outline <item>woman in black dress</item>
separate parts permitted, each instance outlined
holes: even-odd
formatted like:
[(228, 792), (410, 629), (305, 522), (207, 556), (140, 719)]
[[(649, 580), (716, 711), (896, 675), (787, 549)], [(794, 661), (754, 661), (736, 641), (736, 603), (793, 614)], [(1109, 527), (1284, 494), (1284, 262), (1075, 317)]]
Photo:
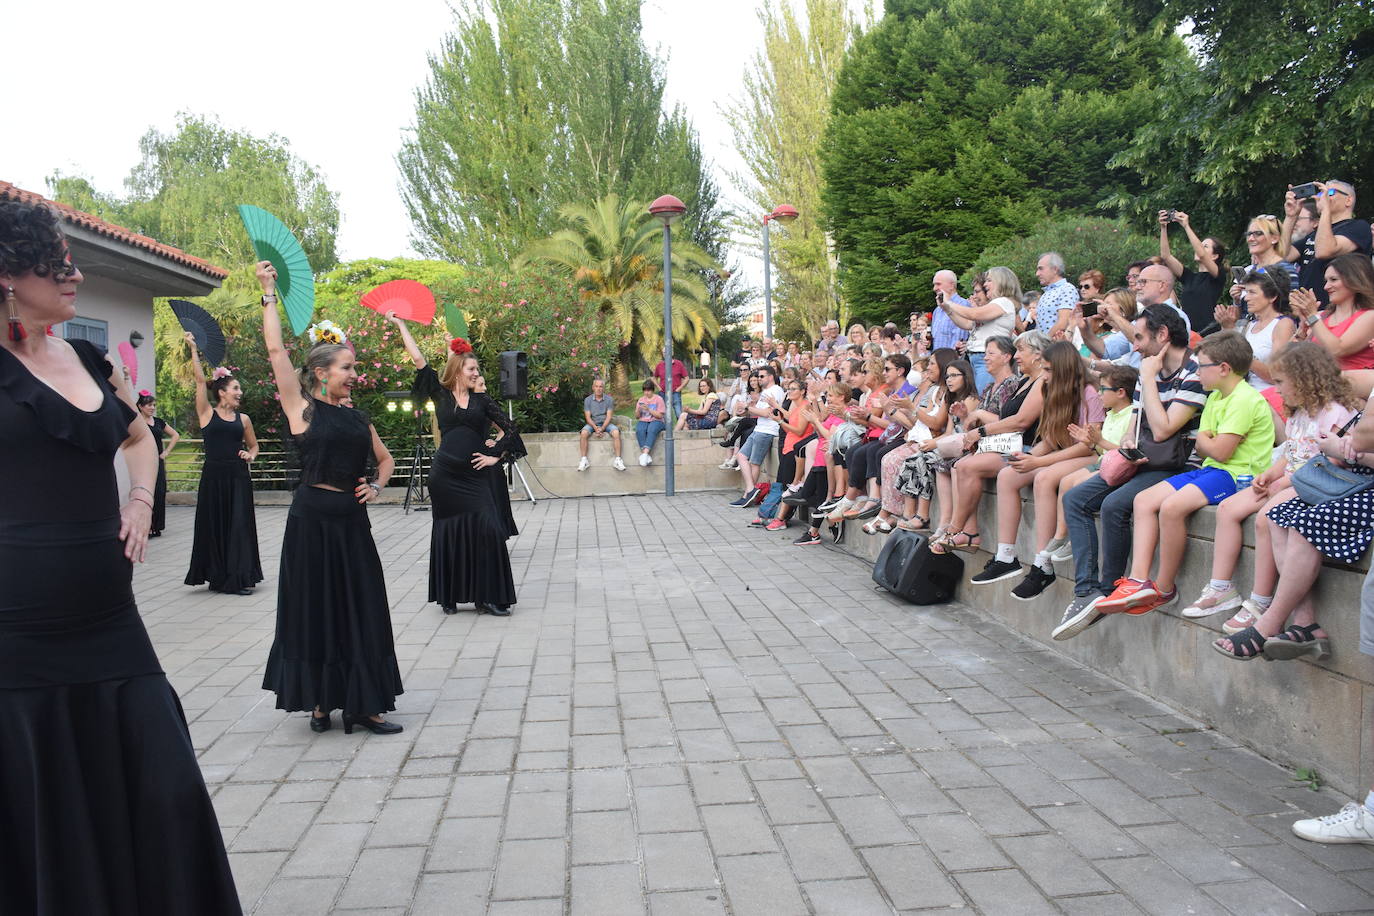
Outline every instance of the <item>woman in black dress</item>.
[[(397, 734), (403, 726), (382, 719), (403, 689), (395, 652), (383, 570), (372, 535), (366, 505), (377, 498), (393, 472), (394, 461), (365, 413), (347, 404), (358, 375), (353, 351), (335, 330), (315, 342), (298, 374), (284, 347), (275, 291), (277, 273), (268, 260), (257, 264), (257, 275), (263, 289), (263, 332), (281, 404), (302, 465), (282, 541), (275, 640), (270, 650), (263, 687), (277, 694), (277, 708), (290, 712), (312, 710), (311, 728), (318, 733), (331, 728), (330, 711), (340, 708), (346, 734), (358, 725), (376, 734)], [(367, 478), (368, 458), (376, 459), (377, 477)]]
[[(155, 416), (156, 404), (155, 398), (148, 390), (143, 390), (138, 393), (137, 407), (152, 435), (158, 452), (158, 465), (157, 480), (154, 489), (153, 511), (149, 537), (160, 537), (165, 527), (166, 494), (167, 490), (166, 458), (175, 447), (181, 438), (177, 430), (164, 420)], [(170, 441), (164, 445), (164, 439), (170, 435)]]
[[(470, 344), (461, 338), (452, 341), (442, 377), (429, 365), (403, 320), (389, 312), (387, 316), (398, 328), (409, 355), (417, 367), (414, 395), (434, 402), (442, 438), (433, 459), (429, 481), (433, 520), (430, 560), (429, 599), (440, 604), (445, 614), (456, 613), (458, 604), (472, 602), (479, 612), (507, 617), (517, 597), (505, 538), (516, 532), (503, 486), (504, 504), (497, 498), (493, 470), (500, 461), (515, 461), (527, 454), (515, 424), (489, 396), (476, 390), (482, 374)], [(488, 433), (493, 425), (501, 431), (501, 437), (488, 446)]]
[(208, 582), (209, 590), (247, 596), (263, 578), (260, 563), (249, 465), (258, 455), (258, 445), (250, 418), (238, 411), (242, 398), (242, 386), (226, 369), (215, 369), (213, 378), (207, 385), (194, 337), (189, 332), (184, 336), (190, 347), (190, 361), (195, 381), (197, 418), (202, 432), (204, 456), (198, 490), (191, 561), (184, 583), (193, 586)]
[[(156, 454), (147, 426), (126, 403), (121, 380), (95, 345), (48, 336), (44, 329), (74, 317), (80, 273), (71, 263), (56, 217), (43, 206), (0, 201), (0, 296), (6, 300), (9, 332), (0, 344), (0, 478), (9, 482), (0, 505), (0, 714), (7, 738), (0, 743), (1, 912), (32, 914), (241, 913), (213, 808), (201, 776), (178, 698), (168, 683), (140, 618), (132, 590), (132, 562), (143, 561), (156, 473)], [(118, 492), (113, 456), (122, 449), (131, 485), (127, 501)]]
[[(518, 536), (519, 532), (514, 519), (510, 501), (510, 491), (505, 468), (499, 463), (486, 468), (485, 472), (498, 514), (501, 518), (506, 538)], [(495, 437), (485, 440), (482, 451), (500, 458), (502, 452), (499, 440), (505, 436), (504, 430), (496, 428)], [(487, 395), (487, 389), (485, 377), (479, 374), (473, 390), (477, 393)]]

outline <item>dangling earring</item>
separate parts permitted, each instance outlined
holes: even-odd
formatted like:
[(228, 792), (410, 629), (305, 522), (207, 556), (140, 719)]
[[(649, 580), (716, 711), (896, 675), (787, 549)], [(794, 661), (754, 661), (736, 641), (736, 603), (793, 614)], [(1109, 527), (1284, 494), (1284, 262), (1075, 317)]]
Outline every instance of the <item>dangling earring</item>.
[(327, 386), (322, 380), (320, 391), (320, 396), (319, 396), (321, 400), (327, 400)]
[(26, 339), (27, 333), (18, 314), (18, 307), (12, 284), (7, 286), (6, 301), (8, 312), (8, 333), (10, 341), (17, 342)]

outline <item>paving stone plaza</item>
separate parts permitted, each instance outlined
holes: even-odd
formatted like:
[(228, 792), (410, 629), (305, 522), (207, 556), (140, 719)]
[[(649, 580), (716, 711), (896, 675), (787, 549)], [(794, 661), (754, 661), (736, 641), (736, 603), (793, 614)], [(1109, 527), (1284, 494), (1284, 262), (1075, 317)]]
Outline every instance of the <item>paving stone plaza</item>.
[(866, 565), (830, 547), (791, 547), (791, 534), (751, 530), (720, 494), (553, 500), (514, 507), (522, 535), (509, 543), (521, 598), (511, 618), (443, 614), (425, 601), (430, 516), (386, 506), (371, 509), (406, 689), (392, 718), (406, 727), (398, 737), (343, 732), (311, 733), (305, 714), (282, 714), (259, 685), (274, 627), (275, 583), (285, 508), (258, 508), (265, 583), (247, 598), (183, 586), (194, 510), (169, 507), (168, 530), (134, 578), (141, 610), (184, 709), (226, 839), (245, 912), (436, 914), (888, 914), (952, 908), (987, 914), (1240, 914), (1374, 911), (1374, 847), (1310, 845), (1289, 832), (1295, 818), (1335, 812), (1349, 798), (1305, 787), (1284, 770), (1185, 718), (1001, 627), (990, 615), (961, 605), (917, 609), (873, 590)]

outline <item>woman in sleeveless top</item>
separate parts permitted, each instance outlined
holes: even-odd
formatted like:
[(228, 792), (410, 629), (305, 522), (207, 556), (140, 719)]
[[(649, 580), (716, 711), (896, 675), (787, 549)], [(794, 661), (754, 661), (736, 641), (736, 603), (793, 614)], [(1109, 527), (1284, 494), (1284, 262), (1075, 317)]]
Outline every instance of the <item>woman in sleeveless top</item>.
[[(1274, 276), (1268, 273), (1250, 272), (1243, 282), (1244, 300), (1250, 317), (1244, 325), (1245, 338), (1251, 346), (1254, 357), (1247, 380), (1258, 392), (1273, 387), (1270, 363), (1294, 337), (1297, 324), (1290, 312), (1288, 287), (1276, 282)], [(1224, 331), (1237, 327), (1238, 307), (1217, 305), (1213, 316)]]
[(1374, 388), (1374, 270), (1368, 256), (1360, 253), (1351, 253), (1336, 257), (1326, 266), (1324, 287), (1331, 303), (1324, 309), (1311, 290), (1296, 290), (1291, 297), (1292, 309), (1303, 321), (1309, 339), (1325, 348), (1334, 356), (1359, 397), (1368, 397)]
[[(299, 457), (300, 473), (282, 541), (275, 637), (268, 658), (263, 687), (277, 694), (277, 708), (290, 712), (312, 711), (311, 728), (318, 733), (331, 729), (331, 710), (341, 709), (345, 734), (357, 726), (382, 735), (401, 733), (402, 725), (382, 719), (403, 689), (396, 657), (383, 570), (372, 535), (366, 505), (376, 499), (390, 478), (395, 463), (364, 411), (346, 406), (358, 376), (353, 352), (336, 330), (311, 335), (314, 344), (297, 374), (284, 347), (276, 294), (276, 270), (265, 260), (255, 269), (263, 291), (263, 332), (282, 408)], [(367, 477), (369, 458), (376, 460), (376, 478)]]
[[(165, 516), (167, 481), (165, 460), (181, 438), (177, 430), (161, 418), (155, 416), (156, 400), (150, 392), (144, 390), (139, 392), (136, 404), (154, 439), (158, 455), (158, 467), (157, 480), (154, 489), (153, 512), (149, 537), (159, 537), (165, 527)], [(164, 446), (164, 439), (170, 434), (170, 441)]]
[[(456, 613), (458, 604), (473, 603), (478, 612), (507, 617), (517, 597), (505, 539), (515, 532), (503, 480), (498, 494), (494, 474), (500, 461), (513, 462), (527, 454), (517, 427), (491, 398), (477, 390), (481, 374), (469, 342), (459, 337), (452, 342), (442, 376), (429, 364), (403, 320), (388, 312), (417, 368), (414, 396), (434, 401), (442, 438), (431, 467), (430, 486), (433, 521), (430, 557), (429, 600), (438, 603), (446, 614)], [(488, 446), (488, 434), (494, 425), (502, 435)]]
[(249, 465), (258, 455), (258, 445), (250, 418), (238, 411), (242, 398), (242, 386), (225, 368), (215, 369), (214, 377), (207, 385), (194, 337), (189, 332), (184, 336), (190, 347), (190, 361), (195, 381), (197, 419), (202, 430), (203, 460), (197, 498), (192, 554), (185, 584), (195, 586), (206, 582), (211, 590), (230, 594), (247, 595), (263, 578), (260, 563)]
[[(81, 273), (70, 263), (56, 217), (40, 205), (0, 201), (0, 292), (11, 320), (0, 353), (0, 476), (10, 484), (0, 502), (0, 716), (7, 738), (0, 745), (0, 832), (7, 840), (0, 862), (1, 912), (46, 915), (159, 913), (240, 914), (240, 906), (213, 808), (200, 773), (180, 703), (161, 668), (135, 604), (131, 563), (144, 561), (157, 459), (147, 426), (121, 397), (122, 381), (95, 345), (47, 336), (44, 329), (74, 317)], [(113, 459), (123, 453), (131, 486), (126, 500), (119, 492)]]

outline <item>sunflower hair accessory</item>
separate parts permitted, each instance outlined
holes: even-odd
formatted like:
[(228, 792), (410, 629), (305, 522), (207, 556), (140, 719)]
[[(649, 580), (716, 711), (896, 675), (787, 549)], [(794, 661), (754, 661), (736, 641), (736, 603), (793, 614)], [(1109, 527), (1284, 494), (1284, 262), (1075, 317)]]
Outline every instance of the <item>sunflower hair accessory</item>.
[(324, 320), (310, 326), (307, 333), (312, 345), (323, 343), (342, 345), (348, 343), (342, 330), (330, 320)]
[(232, 376), (232, 372), (228, 368), (222, 367), (216, 367), (212, 373), (212, 380), (218, 380)]
[(449, 342), (449, 349), (453, 354), (461, 356), (473, 352), (473, 348), (469, 341), (461, 337), (457, 337)]

